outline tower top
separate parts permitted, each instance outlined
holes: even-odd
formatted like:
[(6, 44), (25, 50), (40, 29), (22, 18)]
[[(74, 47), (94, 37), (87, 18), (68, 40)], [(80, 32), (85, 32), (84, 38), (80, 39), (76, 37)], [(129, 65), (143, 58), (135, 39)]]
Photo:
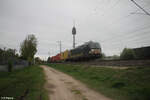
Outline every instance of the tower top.
[(72, 33), (74, 35), (76, 35), (76, 31), (75, 24), (75, 20), (73, 20), (73, 24)]
[(76, 29), (74, 25), (72, 29), (72, 34), (75, 35), (76, 35)]

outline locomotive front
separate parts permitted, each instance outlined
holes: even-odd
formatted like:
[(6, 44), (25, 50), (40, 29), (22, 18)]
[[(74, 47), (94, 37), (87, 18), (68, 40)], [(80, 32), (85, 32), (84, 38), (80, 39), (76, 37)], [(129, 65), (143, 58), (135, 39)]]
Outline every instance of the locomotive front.
[(99, 43), (95, 42), (90, 42), (88, 45), (89, 49), (90, 47), (89, 51), (89, 55), (95, 57), (100, 57), (101, 53), (101, 48)]

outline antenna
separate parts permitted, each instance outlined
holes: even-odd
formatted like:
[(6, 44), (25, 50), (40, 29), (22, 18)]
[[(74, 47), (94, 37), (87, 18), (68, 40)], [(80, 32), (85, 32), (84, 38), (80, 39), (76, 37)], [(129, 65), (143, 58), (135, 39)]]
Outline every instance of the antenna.
[(75, 26), (75, 19), (73, 19), (73, 26)]

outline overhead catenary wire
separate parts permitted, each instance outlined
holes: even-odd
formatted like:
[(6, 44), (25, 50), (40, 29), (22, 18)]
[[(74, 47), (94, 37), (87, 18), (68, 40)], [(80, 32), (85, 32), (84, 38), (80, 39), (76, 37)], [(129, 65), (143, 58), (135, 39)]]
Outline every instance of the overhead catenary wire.
[[(111, 48), (111, 49), (115, 49), (116, 48), (116, 49), (122, 49), (126, 47), (127, 48), (127, 47), (130, 47), (130, 48), (135, 48), (135, 47), (143, 47), (143, 44), (147, 44), (147, 46), (149, 46), (149, 39), (147, 38), (146, 40), (143, 41), (143, 40), (140, 39), (136, 41), (130, 41), (130, 43), (126, 44), (125, 43), (118, 43), (114, 45), (111, 44), (109, 45), (110, 46), (102, 45), (103, 48)], [(133, 46), (134, 44), (135, 46)], [(112, 46), (114, 47), (112, 48)], [(138, 44), (138, 46), (137, 45)], [(135, 44), (136, 44), (136, 45)], [(111, 45), (111, 46), (110, 45)]]
[[(103, 42), (113, 41), (111, 40), (116, 40), (116, 38), (121, 38), (119, 37), (127, 36), (127, 34), (123, 33), (122, 34), (114, 35), (114, 37), (111, 37), (101, 41), (101, 42), (105, 43)], [(146, 26), (141, 28), (139, 28), (136, 30), (129, 32), (127, 33), (134, 34), (138, 34), (135, 32), (138, 32), (142, 30), (148, 29), (150, 29), (149, 26), (150, 28), (150, 25)]]
[(114, 47), (118, 46), (119, 48), (119, 46), (123, 47), (121, 46), (125, 47), (123, 46), (128, 45), (135, 43), (138, 43), (136, 42), (141, 43), (145, 42), (149, 43), (150, 46), (150, 41), (148, 37), (150, 36), (150, 35), (148, 36), (145, 35), (145, 36), (133, 38), (134, 39), (127, 39), (129, 40), (123, 39), (125, 40), (121, 39), (123, 40), (117, 40), (120, 42), (110, 42), (109, 44), (105, 44), (101, 43), (104, 47)]
[[(109, 11), (110, 13), (110, 8), (112, 10), (114, 8), (119, 4), (120, 0), (117, 0), (113, 5), (109, 7), (108, 5), (107, 9), (105, 8), (102, 15), (103, 17), (107, 11), (107, 15)], [(97, 11), (97, 10), (99, 7), (100, 6), (95, 6), (97, 7), (93, 10)], [(105, 5), (105, 7), (106, 7), (106, 6)]]
[[(127, 18), (130, 17), (132, 15), (130, 14), (124, 17), (124, 18)], [(114, 4), (114, 6), (118, 4), (120, 0), (117, 1), (116, 4)], [(110, 40), (114, 40), (113, 38), (114, 38), (113, 36), (111, 39), (108, 39), (109, 42)], [(106, 41), (104, 40), (102, 42), (107, 42), (107, 40)], [(113, 24), (113, 23), (110, 23)], [(122, 33), (121, 36), (122, 36)], [(119, 22), (119, 21), (117, 20)], [(120, 35), (118, 37), (120, 36)], [(115, 37), (116, 38), (116, 36)], [(110, 7), (111, 8), (111, 7)], [(122, 19), (122, 18), (121, 18)], [(115, 21), (116, 22), (116, 21)], [(116, 24), (116, 23), (115, 24)], [(135, 32), (134, 32), (135, 33)]]
[[(116, 40), (113, 42), (108, 41), (105, 43), (101, 42), (101, 44), (105, 47), (109, 47), (107, 46), (111, 47), (109, 46), (113, 47), (111, 46), (115, 47), (118, 46), (116, 47), (122, 48), (126, 46), (126, 45), (130, 45), (132, 43), (136, 43), (141, 44), (145, 43), (150, 45), (150, 40), (149, 39), (150, 35), (149, 37), (150, 33), (149, 35), (150, 31), (145, 31), (147, 32), (143, 31), (145, 32), (141, 32), (141, 35), (140, 33), (132, 34), (130, 35), (132, 36), (128, 35), (121, 36), (121, 38), (116, 37), (118, 38), (116, 39), (113, 38), (113, 40)], [(137, 36), (140, 35), (142, 36)]]
[[(127, 15), (122, 18), (121, 17), (121, 21), (122, 21), (123, 18), (127, 18), (131, 16), (130, 12), (129, 15)], [(114, 5), (112, 7), (116, 6), (120, 1), (121, 0), (117, 0), (115, 4), (114, 2)], [(120, 22), (120, 21), (117, 20), (114, 22), (109, 24), (115, 24), (113, 23), (118, 24), (115, 22)], [(111, 7), (110, 6), (110, 8), (111, 8)], [(108, 13), (108, 12), (107, 11), (107, 13)]]
[[(150, 38), (150, 34), (146, 35), (143, 35), (139, 37), (135, 37), (127, 39), (121, 39), (115, 42), (111, 42), (104, 45), (117, 45), (122, 43), (126, 43), (134, 41), (142, 41), (140, 40), (144, 41), (149, 40), (150, 43), (149, 36)], [(118, 43), (118, 41), (119, 41), (119, 42)]]
[(136, 2), (134, 1), (136, 0), (131, 0), (134, 4), (142, 10), (146, 15), (150, 16), (150, 13), (148, 12)]
[(107, 44), (116, 42), (120, 41), (124, 39), (128, 41), (128, 40), (141, 37), (146, 36), (147, 38), (150, 34), (149, 30), (148, 32), (144, 32), (140, 34), (140, 33), (133, 35), (129, 35), (131, 36), (127, 35), (126, 37), (121, 36), (123, 37), (117, 38), (117, 39), (113, 41), (105, 42), (102, 44)]

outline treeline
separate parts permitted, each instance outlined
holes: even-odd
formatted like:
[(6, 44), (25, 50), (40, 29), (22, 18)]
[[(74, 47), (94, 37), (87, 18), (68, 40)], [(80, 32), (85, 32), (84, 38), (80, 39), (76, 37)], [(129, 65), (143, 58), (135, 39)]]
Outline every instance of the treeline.
[[(0, 48), (0, 65), (8, 65), (8, 70), (11, 71), (13, 66), (14, 65), (18, 63), (19, 64), (30, 65), (43, 63), (43, 61), (38, 57), (34, 57), (37, 51), (37, 37), (36, 39), (35, 35), (31, 34), (27, 36), (23, 41), (20, 46), (20, 51), (19, 49), (20, 54), (16, 52), (18, 51), (16, 49), (6, 48), (8, 49), (4, 48)], [(25, 64), (26, 63), (28, 64)]]
[(143, 59), (150, 59), (150, 54), (149, 50), (150, 52), (150, 47), (143, 47), (139, 48), (133, 48), (135, 49), (128, 48), (124, 48), (122, 52), (121, 52), (119, 56), (117, 55), (109, 56), (105, 56), (104, 52), (102, 55), (102, 59), (104, 59), (108, 60), (106, 59), (111, 60), (120, 60), (118, 59), (124, 60), (128, 60)]
[[(0, 65), (9, 64), (7, 63), (12, 62), (16, 63), (22, 60), (28, 61), (29, 60), (22, 58), (24, 57), (18, 54), (16, 49), (8, 48), (4, 47), (6, 48), (0, 48)], [(46, 61), (41, 60), (39, 57), (35, 57), (32, 63), (35, 63), (40, 64)]]
[(4, 49), (0, 48), (0, 64), (7, 64), (8, 62), (13, 60), (13, 61), (19, 58), (19, 54), (17, 52), (16, 54), (16, 49), (7, 48), (9, 49), (3, 48)]

